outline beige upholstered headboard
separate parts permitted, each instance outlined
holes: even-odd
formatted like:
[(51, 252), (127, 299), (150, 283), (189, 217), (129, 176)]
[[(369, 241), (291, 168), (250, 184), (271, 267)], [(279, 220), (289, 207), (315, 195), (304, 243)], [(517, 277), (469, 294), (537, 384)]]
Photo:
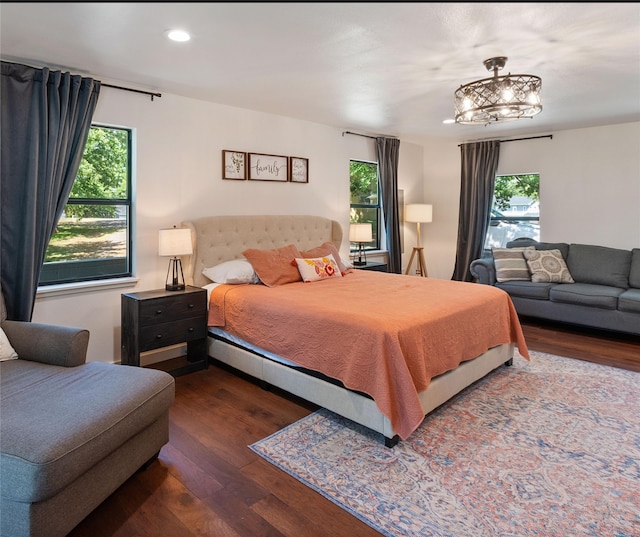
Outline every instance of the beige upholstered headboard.
[(253, 215), (245, 216), (236, 215), (232, 216), (210, 216), (182, 222), (181, 226), (191, 229), (194, 254), (182, 258), (185, 269), (185, 279), (187, 284), (202, 286), (211, 282), (202, 274), (203, 268), (210, 267), (225, 261), (243, 258), (242, 252), (249, 248), (269, 249), (276, 248), (289, 244), (294, 244), (301, 250), (311, 249), (327, 241), (333, 242), (339, 250), (341, 245), (343, 234), (340, 224), (336, 221), (324, 217), (300, 215)]

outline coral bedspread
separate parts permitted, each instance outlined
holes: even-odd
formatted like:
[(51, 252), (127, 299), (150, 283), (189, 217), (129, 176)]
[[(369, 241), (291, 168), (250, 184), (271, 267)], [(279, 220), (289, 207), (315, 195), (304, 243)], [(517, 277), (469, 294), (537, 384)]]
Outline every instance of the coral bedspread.
[(255, 345), (301, 365), (341, 381), (346, 387), (370, 395), (401, 438), (406, 439), (425, 419), (417, 393), (426, 389), (432, 378), (455, 368), (462, 362), (476, 357), (496, 345), (515, 342), (521, 354), (528, 359), (528, 352), (515, 309), (507, 293), (493, 286), (366, 271), (351, 271), (343, 277), (309, 283), (297, 282), (270, 288), (263, 285), (220, 285), (211, 292), (208, 326), (217, 326)]

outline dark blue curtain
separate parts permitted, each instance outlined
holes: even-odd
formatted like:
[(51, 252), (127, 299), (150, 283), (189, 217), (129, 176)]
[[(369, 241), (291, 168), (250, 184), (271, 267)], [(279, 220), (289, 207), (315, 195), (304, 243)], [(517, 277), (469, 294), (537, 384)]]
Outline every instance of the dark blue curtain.
[(389, 259), (389, 272), (400, 274), (402, 272), (400, 230), (399, 217), (397, 172), (398, 168), (400, 139), (379, 137), (376, 140), (376, 145), (380, 182), (382, 206), (384, 216), (386, 240)]
[(481, 256), (486, 233), (489, 222), (495, 184), (495, 176), (498, 165), (500, 145), (500, 141), (485, 141), (473, 143), (461, 144), (461, 184), (457, 246), (453, 280), (472, 282), (473, 278), (470, 271), (470, 263)]
[(80, 164), (100, 90), (100, 81), (46, 68), (38, 69), (29, 66), (2, 61), (1, 65), (0, 108), (1, 117), (0, 164), (1, 189), (0, 194), (0, 281), (5, 299), (9, 320), (31, 321), (40, 272), (49, 241), (67, 201)]

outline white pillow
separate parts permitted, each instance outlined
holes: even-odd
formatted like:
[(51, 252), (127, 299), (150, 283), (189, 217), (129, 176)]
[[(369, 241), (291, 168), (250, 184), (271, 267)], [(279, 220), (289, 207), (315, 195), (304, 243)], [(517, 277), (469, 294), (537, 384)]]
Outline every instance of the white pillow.
[(4, 361), (8, 360), (17, 359), (18, 355), (11, 345), (4, 331), (0, 327), (0, 361)]
[(240, 284), (247, 283), (254, 284), (259, 283), (259, 279), (250, 262), (245, 259), (237, 259), (221, 263), (213, 267), (203, 269), (201, 273), (214, 282), (218, 283), (235, 284)]
[(294, 258), (301, 276), (304, 282), (312, 282), (335, 277), (343, 277), (336, 261), (331, 253), (325, 256), (314, 258)]

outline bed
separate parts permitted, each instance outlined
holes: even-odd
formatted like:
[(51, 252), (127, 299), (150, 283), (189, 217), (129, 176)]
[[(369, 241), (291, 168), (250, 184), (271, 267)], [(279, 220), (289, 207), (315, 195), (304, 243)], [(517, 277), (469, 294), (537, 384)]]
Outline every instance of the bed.
[[(187, 283), (209, 289), (209, 357), (383, 434), (385, 445), (392, 447), (401, 438), (405, 439), (418, 427), (424, 416), (473, 383), (504, 364), (511, 364), (516, 344), (522, 357), (529, 357), (516, 312), (507, 294), (494, 287), (360, 270), (344, 270), (342, 276), (315, 282), (291, 281), (273, 285), (215, 284), (202, 271), (232, 260), (245, 259), (243, 252), (281, 252), (292, 246), (300, 253), (316, 252), (328, 246), (337, 257), (343, 239), (340, 223), (320, 216), (291, 215), (254, 215), (246, 216), (208, 216), (181, 223), (191, 231), (194, 253), (183, 259)], [(361, 296), (374, 299), (361, 303)]]

